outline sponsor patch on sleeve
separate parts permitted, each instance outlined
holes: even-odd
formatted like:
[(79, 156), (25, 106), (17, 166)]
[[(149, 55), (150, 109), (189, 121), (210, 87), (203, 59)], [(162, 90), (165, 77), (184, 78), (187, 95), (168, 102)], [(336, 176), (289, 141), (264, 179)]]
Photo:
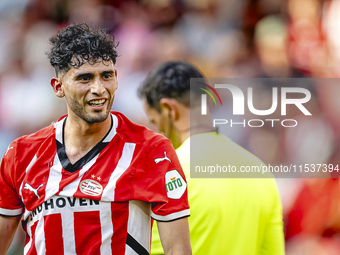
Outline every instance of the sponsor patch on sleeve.
[(183, 178), (179, 173), (177, 170), (171, 170), (166, 173), (165, 178), (166, 187), (167, 193), (168, 198), (175, 199), (180, 199), (184, 193), (187, 187), (187, 185)]

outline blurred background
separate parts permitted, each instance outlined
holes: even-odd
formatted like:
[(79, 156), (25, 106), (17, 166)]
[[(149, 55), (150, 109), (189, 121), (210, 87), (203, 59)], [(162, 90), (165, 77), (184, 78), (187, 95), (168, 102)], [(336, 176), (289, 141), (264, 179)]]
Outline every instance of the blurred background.
[[(87, 23), (98, 26), (113, 34), (119, 43), (117, 65), (119, 86), (113, 109), (120, 111), (137, 123), (149, 125), (135, 91), (151, 69), (167, 60), (184, 60), (194, 64), (208, 77), (243, 77), (298, 78), (303, 77), (336, 78), (340, 77), (340, 0), (134, 0), (0, 0), (0, 154), (4, 153), (11, 141), (20, 136), (34, 132), (48, 125), (67, 112), (64, 100), (56, 98), (49, 84), (50, 78), (55, 74), (45, 55), (49, 48), (49, 37), (70, 23)], [(275, 165), (286, 162), (301, 162), (306, 155), (304, 148), (320, 163), (340, 164), (340, 86), (334, 78), (334, 85), (316, 83), (311, 102), (313, 117), (299, 121), (299, 127), (295, 129), (256, 129), (231, 138), (260, 157), (265, 163)], [(283, 214), (285, 226), (286, 250), (287, 255), (306, 254), (340, 254), (340, 186), (338, 176), (326, 179), (277, 179), (283, 205)], [(25, 236), (20, 229), (8, 254), (21, 254)], [(262, 93), (269, 93), (264, 87)]]

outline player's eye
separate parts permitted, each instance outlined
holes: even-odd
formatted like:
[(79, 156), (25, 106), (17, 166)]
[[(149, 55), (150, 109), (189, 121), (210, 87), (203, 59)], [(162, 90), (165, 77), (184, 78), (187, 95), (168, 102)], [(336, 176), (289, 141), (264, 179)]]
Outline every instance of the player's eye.
[(86, 82), (90, 81), (92, 78), (92, 76), (90, 75), (83, 75), (79, 77), (78, 78), (77, 80), (81, 81)]
[(109, 79), (113, 77), (113, 74), (111, 73), (105, 73), (102, 75), (103, 79)]

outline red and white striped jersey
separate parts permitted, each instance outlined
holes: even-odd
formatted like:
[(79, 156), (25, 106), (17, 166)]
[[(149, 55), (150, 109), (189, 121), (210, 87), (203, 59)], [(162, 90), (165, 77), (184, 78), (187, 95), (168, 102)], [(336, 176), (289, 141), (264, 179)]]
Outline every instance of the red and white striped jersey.
[(71, 164), (66, 156), (63, 136), (64, 124), (67, 117), (63, 117), (56, 123), (31, 135), (19, 138), (10, 145), (4, 155), (0, 169), (0, 214), (6, 216), (15, 216), (23, 213), (23, 227), (27, 234), (24, 254), (150, 254), (151, 218), (160, 221), (170, 221), (189, 216), (189, 210), (185, 177), (171, 143), (168, 139), (144, 127), (134, 124), (119, 112), (111, 112), (112, 127), (104, 139), (75, 164)]

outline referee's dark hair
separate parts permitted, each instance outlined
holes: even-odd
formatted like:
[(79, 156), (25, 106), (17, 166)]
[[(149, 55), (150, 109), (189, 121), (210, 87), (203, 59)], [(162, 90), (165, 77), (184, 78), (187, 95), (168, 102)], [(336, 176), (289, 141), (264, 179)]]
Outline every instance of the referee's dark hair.
[[(197, 68), (190, 64), (185, 62), (165, 62), (157, 68), (151, 72), (141, 85), (138, 90), (138, 94), (140, 98), (146, 98), (148, 105), (153, 108), (161, 112), (160, 101), (163, 98), (174, 98), (180, 103), (190, 108), (190, 78), (204, 78), (203, 76)], [(197, 93), (197, 96), (201, 95)]]

